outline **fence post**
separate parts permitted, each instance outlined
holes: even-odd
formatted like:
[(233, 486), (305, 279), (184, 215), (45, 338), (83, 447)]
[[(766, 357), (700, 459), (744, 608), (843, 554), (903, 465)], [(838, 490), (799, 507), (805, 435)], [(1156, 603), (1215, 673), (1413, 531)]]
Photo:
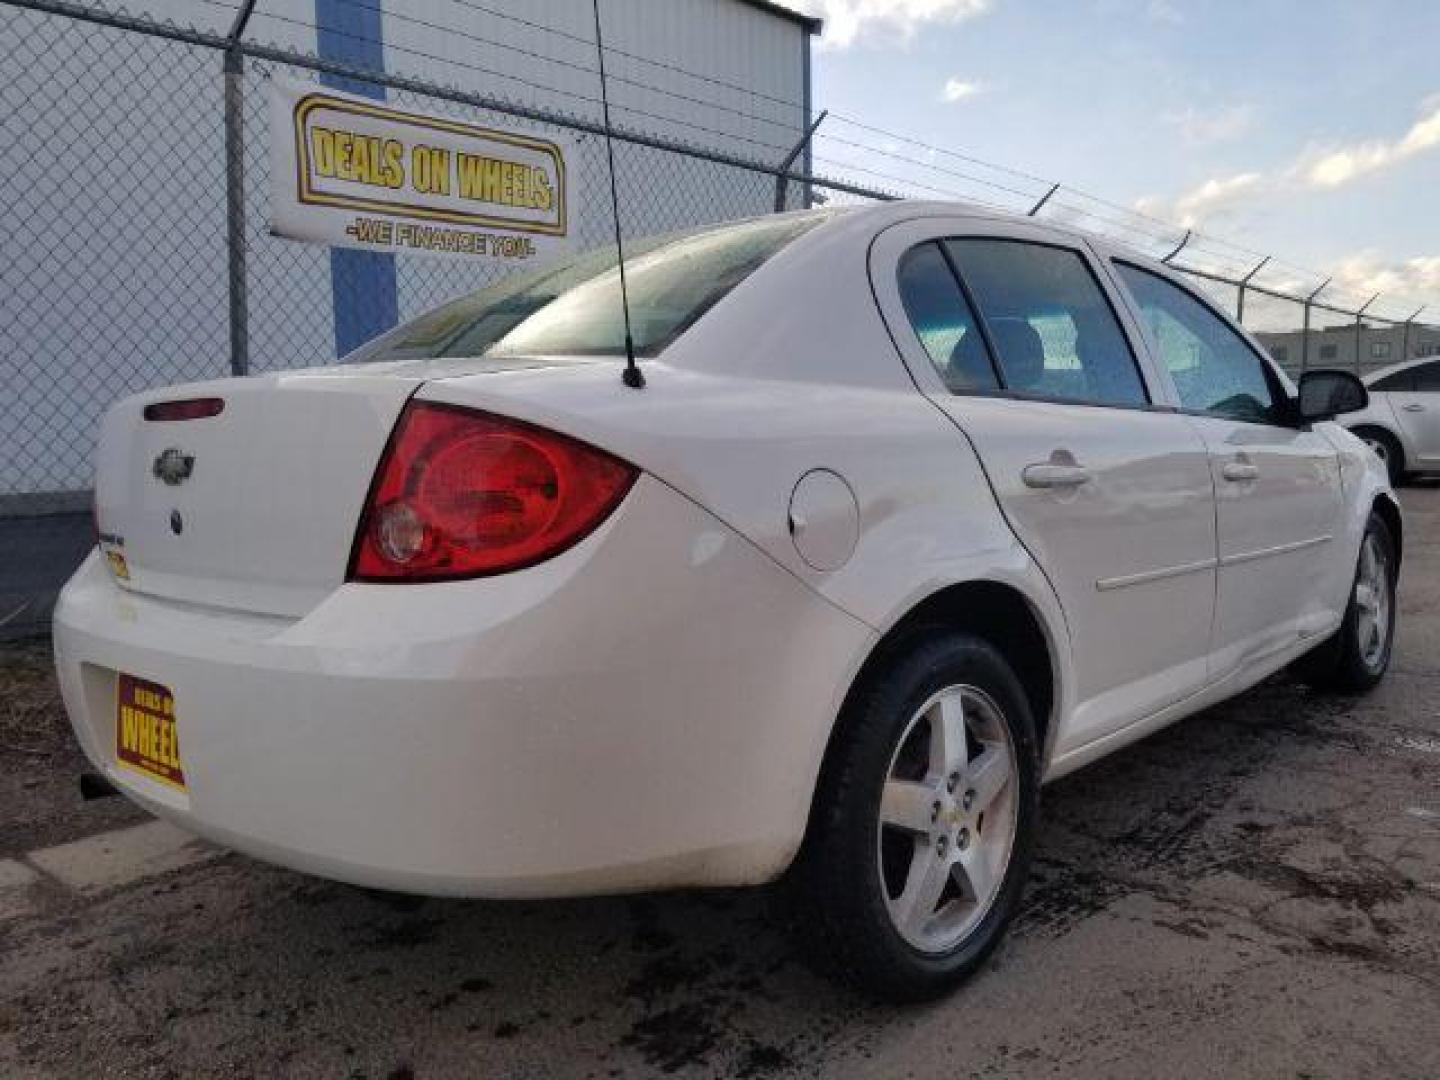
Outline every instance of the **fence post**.
[(1401, 362), (1408, 361), (1410, 357), (1410, 343), (1411, 331), (1415, 321), (1428, 305), (1422, 305), (1405, 321), (1403, 330)]
[(249, 373), (248, 334), (247, 261), (245, 226), (244, 146), (243, 133), (243, 86), (244, 60), (241, 48), (241, 38), (257, 0), (246, 0), (238, 10), (227, 38), (228, 45), (224, 54), (224, 109), (229, 329), (231, 375), (242, 376)]
[(1051, 198), (1062, 186), (1058, 183), (1054, 183), (1049, 189), (1030, 209), (1027, 213), (1027, 217), (1035, 217)]
[(1161, 260), (1162, 263), (1168, 265), (1177, 257), (1190, 241), (1193, 234), (1193, 230), (1187, 228), (1183, 236), (1175, 247), (1166, 255)]
[(802, 152), (807, 149), (815, 132), (828, 114), (828, 110), (823, 110), (810, 125), (779, 166), (776, 177), (775, 212), (778, 213), (784, 210), (788, 192), (788, 181), (786, 175)]
[(1270, 256), (1264, 256), (1261, 261), (1242, 278), (1238, 284), (1236, 321), (1244, 326), (1244, 310), (1245, 300), (1248, 284), (1255, 276), (1270, 260)]
[(1301, 375), (1308, 369), (1308, 359), (1310, 354), (1311, 324), (1311, 313), (1314, 302), (1321, 292), (1330, 285), (1334, 277), (1328, 277), (1305, 298), (1302, 337), (1302, 354)]
[(1355, 374), (1358, 378), (1362, 373), (1363, 318), (1365, 313), (1378, 298), (1380, 294), (1376, 293), (1356, 313), (1356, 347)]

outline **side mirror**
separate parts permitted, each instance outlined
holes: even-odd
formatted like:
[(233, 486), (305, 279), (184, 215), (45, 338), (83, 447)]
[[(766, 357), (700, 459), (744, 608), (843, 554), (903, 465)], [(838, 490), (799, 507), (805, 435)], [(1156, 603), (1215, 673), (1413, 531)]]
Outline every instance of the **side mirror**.
[(1363, 410), (1370, 404), (1368, 390), (1358, 377), (1348, 372), (1337, 370), (1317, 370), (1304, 372), (1300, 378), (1298, 389), (1297, 412), (1303, 422), (1314, 422), (1331, 419), (1338, 415)]

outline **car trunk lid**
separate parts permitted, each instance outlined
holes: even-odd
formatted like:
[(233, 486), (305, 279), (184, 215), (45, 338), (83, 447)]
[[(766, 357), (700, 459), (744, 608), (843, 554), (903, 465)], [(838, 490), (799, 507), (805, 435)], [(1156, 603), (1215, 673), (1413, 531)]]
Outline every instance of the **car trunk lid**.
[[(110, 410), (102, 426), (96, 481), (96, 516), (101, 545), (125, 588), (170, 599), (281, 616), (301, 616), (344, 581), (355, 530), (375, 468), (402, 407), (422, 380), (356, 369), (321, 370), (175, 387), (126, 399)], [(145, 405), (206, 397), (224, 400), (218, 415), (173, 421), (145, 419)]]

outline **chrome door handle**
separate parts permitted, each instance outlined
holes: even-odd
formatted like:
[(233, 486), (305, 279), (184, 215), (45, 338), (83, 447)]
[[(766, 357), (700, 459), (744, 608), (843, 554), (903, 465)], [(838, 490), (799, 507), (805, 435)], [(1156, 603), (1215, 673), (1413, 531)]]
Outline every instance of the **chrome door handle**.
[(1256, 479), (1259, 475), (1259, 470), (1256, 465), (1242, 462), (1230, 462), (1223, 465), (1221, 472), (1225, 480), (1238, 482)]
[(1022, 471), (1022, 480), (1026, 486), (1037, 489), (1051, 489), (1077, 487), (1089, 481), (1091, 475), (1084, 466), (1047, 463), (1028, 464)]
[(1422, 412), (1426, 409), (1422, 404), (1413, 402), (1402, 405), (1402, 410), (1409, 412)]

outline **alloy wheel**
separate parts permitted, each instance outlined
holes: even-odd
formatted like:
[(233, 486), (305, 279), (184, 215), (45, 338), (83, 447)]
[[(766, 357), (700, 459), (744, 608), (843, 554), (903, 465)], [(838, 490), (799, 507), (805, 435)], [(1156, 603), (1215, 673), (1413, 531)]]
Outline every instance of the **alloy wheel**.
[(990, 910), (1004, 880), (1016, 836), (1019, 780), (1014, 746), (997, 704), (976, 687), (960, 685), (944, 688), (927, 700), (910, 719), (892, 758), (881, 800), (877, 841), (877, 858), (887, 906), (894, 928), (909, 945), (923, 953), (945, 953), (965, 939)]
[(1374, 669), (1383, 661), (1390, 635), (1393, 603), (1388, 557), (1379, 537), (1373, 531), (1366, 535), (1362, 545), (1354, 592), (1357, 615), (1356, 631), (1362, 662), (1369, 668)]

